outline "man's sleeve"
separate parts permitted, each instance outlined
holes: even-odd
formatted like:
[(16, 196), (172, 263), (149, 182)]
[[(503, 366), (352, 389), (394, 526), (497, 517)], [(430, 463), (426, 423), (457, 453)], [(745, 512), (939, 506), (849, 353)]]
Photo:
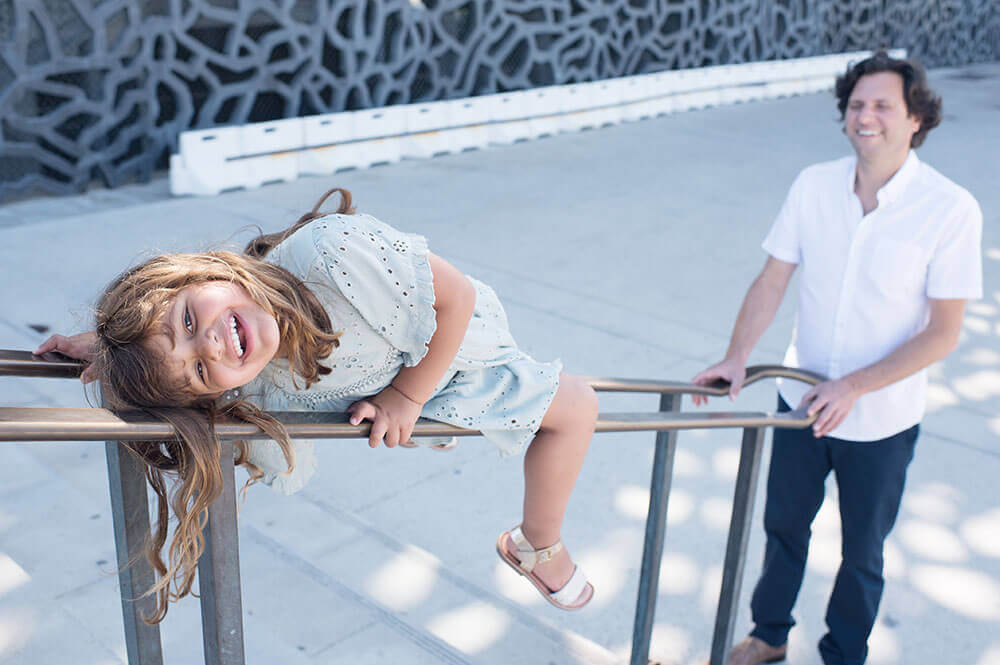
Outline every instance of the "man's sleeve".
[(802, 174), (800, 174), (793, 183), (778, 215), (762, 245), (763, 249), (770, 255), (779, 260), (788, 263), (799, 264), (801, 260), (799, 223), (801, 219), (802, 204), (801, 206)]
[(927, 297), (937, 299), (977, 299), (982, 297), (982, 258), (981, 253), (982, 213), (975, 199), (965, 191), (954, 217), (950, 219), (928, 266)]

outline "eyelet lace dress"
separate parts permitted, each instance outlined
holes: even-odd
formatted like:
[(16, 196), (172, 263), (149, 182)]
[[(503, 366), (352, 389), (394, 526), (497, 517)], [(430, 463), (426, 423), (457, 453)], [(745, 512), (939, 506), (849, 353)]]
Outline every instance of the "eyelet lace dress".
[[(384, 390), (403, 366), (414, 366), (423, 358), (436, 327), (433, 282), (426, 241), (421, 236), (402, 233), (368, 215), (327, 215), (308, 224), (270, 251), (267, 260), (292, 272), (315, 294), (329, 315), (335, 330), (343, 331), (339, 346), (322, 363), (333, 370), (306, 389), (302, 377), (293, 377), (286, 359), (275, 359), (241, 391), (245, 397), (267, 411), (345, 411), (353, 402)], [(555, 394), (561, 363), (539, 363), (520, 351), (509, 332), (507, 318), (497, 296), (489, 286), (472, 279), (476, 292), (475, 311), (455, 359), (421, 413), (422, 417), (480, 431), (506, 456), (521, 452), (534, 435)], [(317, 469), (317, 461), (313, 441), (293, 440), (297, 463), (291, 474), (279, 447), (274, 441), (251, 441), (248, 459), (265, 473), (263, 481), (286, 495), (302, 488)], [(414, 439), (418, 443), (437, 443), (443, 439)]]

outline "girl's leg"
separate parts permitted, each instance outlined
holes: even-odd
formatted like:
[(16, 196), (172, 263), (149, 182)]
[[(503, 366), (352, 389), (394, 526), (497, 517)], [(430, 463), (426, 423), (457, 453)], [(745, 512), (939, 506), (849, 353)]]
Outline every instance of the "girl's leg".
[[(536, 548), (548, 547), (560, 540), (562, 523), (569, 498), (580, 470), (594, 431), (598, 407), (596, 394), (582, 378), (564, 373), (560, 375), (560, 384), (550, 407), (543, 418), (540, 429), (527, 450), (524, 463), (525, 485), (522, 531), (526, 539)], [(536, 565), (534, 574), (553, 591), (562, 588), (574, 573), (574, 563), (564, 547), (549, 561)], [(511, 554), (517, 550), (508, 537), (506, 548)]]

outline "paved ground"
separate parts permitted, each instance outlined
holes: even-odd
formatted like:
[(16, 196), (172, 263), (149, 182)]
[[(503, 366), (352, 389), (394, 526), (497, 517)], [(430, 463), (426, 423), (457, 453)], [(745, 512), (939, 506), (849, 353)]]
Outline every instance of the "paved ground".
[[(113, 274), (149, 252), (234, 244), (250, 235), (248, 227), (283, 228), (333, 184), (352, 189), (361, 209), (429, 237), (433, 249), (495, 287), (505, 302), (519, 343), (540, 359), (561, 357), (570, 372), (685, 380), (722, 353), (741, 296), (765, 258), (759, 246), (793, 177), (803, 166), (847, 153), (830, 95), (820, 94), (664, 117), (607, 129), (204, 198), (169, 198), (164, 181), (61, 199), (36, 199), (0, 207), (0, 348), (33, 348), (43, 337), (32, 325), (70, 333), (87, 326), (88, 305)], [(306, 491), (288, 499), (254, 487), (240, 516), (248, 663), (560, 664), (621, 662), (627, 655), (635, 600), (653, 435), (598, 435), (566, 517), (565, 539), (598, 588), (592, 607), (577, 614), (558, 613), (498, 562), (492, 550), (496, 535), (519, 518), (520, 463), (502, 462), (482, 439), (465, 440), (456, 452), (368, 450), (360, 441), (324, 443), (322, 470)], [(970, 306), (959, 351), (932, 371), (932, 404), (911, 470), (906, 498), (887, 552), (887, 588), (871, 645), (871, 664), (1000, 663), (1000, 347), (1000, 159), (1000, 64), (934, 72), (933, 80), (946, 100), (946, 119), (919, 154), (972, 192), (985, 210), (985, 298)], [(125, 662), (102, 446), (93, 444), (8, 444), (0, 448), (0, 663), (99, 665)], [(739, 441), (738, 432), (694, 433), (680, 436), (652, 654), (672, 663), (699, 663), (709, 646)], [(840, 547), (834, 483), (816, 522), (809, 567), (790, 640), (790, 663), (812, 665)], [(0, 404), (35, 406), (84, 404), (84, 393), (76, 382), (2, 379)], [(172, 609), (163, 627), (167, 663), (195, 663), (201, 659), (197, 600), (189, 599)], [(752, 361), (780, 362), (794, 314), (785, 306)], [(761, 559), (760, 496), (750, 551), (738, 636), (748, 628), (748, 599)], [(760, 386), (740, 398), (739, 408), (771, 410), (774, 390)], [(601, 398), (603, 410), (653, 410), (655, 399)]]

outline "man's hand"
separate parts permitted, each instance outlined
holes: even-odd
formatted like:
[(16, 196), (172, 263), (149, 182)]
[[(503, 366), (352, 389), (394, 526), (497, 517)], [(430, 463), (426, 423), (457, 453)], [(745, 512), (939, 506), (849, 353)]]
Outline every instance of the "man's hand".
[[(734, 358), (728, 358), (702, 371), (692, 379), (692, 383), (699, 385), (709, 385), (719, 379), (725, 380), (730, 383), (729, 395), (731, 400), (735, 399), (738, 395), (745, 379), (746, 373), (745, 363)], [(692, 399), (695, 406), (707, 405), (708, 397), (704, 395), (692, 395)]]
[(810, 417), (818, 413), (819, 416), (813, 425), (814, 436), (818, 438), (826, 435), (840, 425), (847, 416), (855, 403), (862, 393), (846, 378), (828, 381), (816, 385), (805, 394), (799, 406), (810, 404), (807, 413)]
[(59, 334), (52, 335), (39, 346), (33, 353), (39, 355), (52, 351), (56, 351), (71, 358), (85, 361), (87, 365), (81, 374), (80, 379), (85, 384), (93, 381), (97, 378), (94, 372), (92, 363), (97, 341), (97, 336), (95, 332), (85, 332), (67, 337)]
[(369, 447), (376, 448), (382, 441), (389, 448), (408, 441), (423, 406), (409, 398), (390, 385), (370, 398), (356, 402), (349, 407), (350, 423), (355, 426), (365, 420), (372, 420), (372, 425), (369, 438)]

